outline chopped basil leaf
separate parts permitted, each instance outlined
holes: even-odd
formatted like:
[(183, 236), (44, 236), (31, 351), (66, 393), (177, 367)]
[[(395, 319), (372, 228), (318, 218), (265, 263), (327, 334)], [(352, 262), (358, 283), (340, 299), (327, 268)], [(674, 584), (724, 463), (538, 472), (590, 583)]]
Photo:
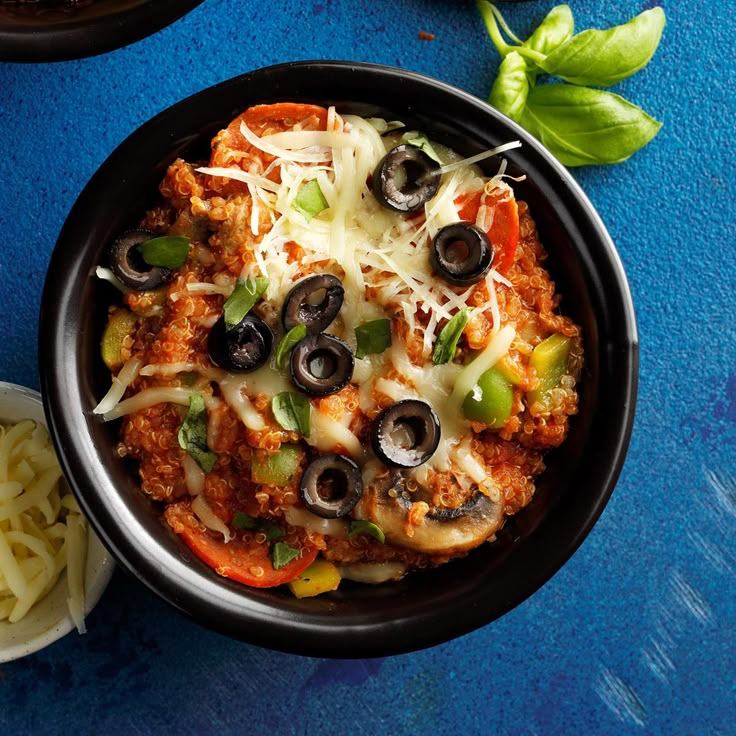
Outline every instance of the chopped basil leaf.
[(404, 140), (409, 144), (421, 149), (423, 151), (431, 158), (438, 163), (442, 163), (438, 155), (427, 138), (424, 134), (415, 132), (404, 136)]
[(350, 537), (362, 534), (366, 534), (373, 537), (381, 543), (385, 543), (385, 535), (382, 529), (372, 522), (365, 520), (355, 520), (350, 523), (348, 535)]
[(472, 308), (464, 308), (457, 312), (447, 323), (441, 331), (437, 339), (433, 353), (432, 360), (435, 365), (447, 363), (451, 361), (454, 357), (459, 339), (468, 321)]
[(239, 529), (248, 530), (260, 530), (266, 537), (267, 541), (272, 541), (283, 537), (285, 533), (278, 525), (255, 518), (243, 512), (238, 512), (233, 516), (232, 525)]
[(287, 544), (282, 542), (276, 542), (272, 549), (272, 564), (274, 569), (277, 570), (285, 566), (300, 556), (300, 550), (293, 548)]
[(269, 284), (269, 279), (265, 278), (248, 279), (247, 281), (238, 278), (235, 288), (224, 304), (223, 310), (225, 323), (226, 327), (232, 327), (240, 323), (253, 306), (259, 301)]
[(278, 525), (271, 523), (264, 523), (261, 527), (261, 531), (265, 534), (267, 541), (272, 541), (281, 538), (285, 536), (285, 532)]
[(275, 364), (277, 369), (281, 370), (289, 352), (297, 343), (306, 337), (307, 329), (305, 324), (298, 324), (288, 331), (281, 339), (276, 349), (275, 358)]
[(284, 430), (297, 432), (305, 437), (309, 437), (310, 427), (310, 418), (311, 404), (306, 397), (298, 393), (285, 391), (275, 395), (272, 400), (272, 409), (275, 419)]
[(184, 236), (163, 236), (150, 239), (138, 245), (137, 248), (146, 264), (153, 266), (174, 269), (180, 268), (185, 261), (189, 251), (190, 239)]
[(391, 324), (389, 319), (384, 318), (367, 322), (355, 328), (355, 332), (357, 343), (356, 357), (360, 359), (369, 354), (373, 354), (382, 353), (392, 345), (391, 330)]
[(317, 179), (312, 179), (301, 187), (292, 205), (293, 208), (302, 213), (308, 222), (315, 216), (329, 207), (329, 205), (321, 190)]
[(204, 400), (201, 394), (195, 394), (190, 397), (190, 407), (178, 433), (178, 440), (180, 447), (188, 453), (207, 474), (211, 471), (217, 459), (217, 455), (207, 447), (207, 424)]
[(244, 530), (254, 530), (258, 528), (260, 524), (259, 520), (243, 512), (236, 512), (232, 519), (232, 523), (236, 528)]

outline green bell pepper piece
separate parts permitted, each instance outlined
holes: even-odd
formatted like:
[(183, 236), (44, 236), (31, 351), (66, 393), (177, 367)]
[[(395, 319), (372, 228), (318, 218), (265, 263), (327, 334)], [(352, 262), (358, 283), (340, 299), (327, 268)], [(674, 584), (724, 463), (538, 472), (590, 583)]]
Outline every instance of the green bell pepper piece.
[(123, 362), (121, 354), (124, 339), (133, 332), (136, 322), (136, 316), (126, 309), (119, 308), (112, 313), (104, 331), (101, 342), (101, 356), (108, 368), (113, 371), (121, 367)]
[(540, 384), (527, 394), (529, 406), (536, 402), (547, 403), (551, 391), (558, 386), (562, 377), (566, 373), (571, 339), (558, 333), (555, 333), (538, 344), (532, 352), (530, 363), (535, 370)]
[(259, 459), (257, 455), (253, 455), (252, 466), (252, 480), (258, 483), (281, 486), (286, 485), (298, 471), (302, 456), (302, 450), (296, 445), (283, 444), (278, 452), (269, 456), (264, 460)]
[(467, 394), (462, 406), (466, 418), (472, 421), (481, 422), (492, 428), (501, 428), (510, 417), (513, 399), (513, 389), (511, 384), (501, 371), (494, 366), (483, 373), (474, 389)]

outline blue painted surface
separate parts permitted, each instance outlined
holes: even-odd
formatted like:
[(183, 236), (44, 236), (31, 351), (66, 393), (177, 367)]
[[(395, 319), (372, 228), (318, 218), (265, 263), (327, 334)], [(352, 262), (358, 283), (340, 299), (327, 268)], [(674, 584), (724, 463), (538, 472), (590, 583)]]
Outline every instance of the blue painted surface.
[[(705, 13), (699, 0), (667, 0), (668, 27), (654, 63), (616, 89), (665, 123), (653, 144), (623, 165), (574, 171), (608, 226), (626, 267), (637, 307), (641, 340), (641, 386), (635, 431), (626, 466), (609, 506), (579, 552), (541, 591), (498, 622), (458, 640), (421, 652), (383, 660), (333, 661), (294, 657), (234, 642), (186, 620), (119, 571), (90, 621), (86, 637), (71, 635), (41, 653), (0, 667), (0, 723), (11, 733), (231, 734), (529, 734), (732, 734), (736, 732), (736, 345), (734, 250), (734, 63), (731, 2), (709, 3)], [(5, 146), (0, 161), (0, 290), (0, 378), (37, 387), (36, 328), (41, 286), (55, 238), (77, 194), (114, 146), (153, 114), (204, 87), (263, 65), (295, 59), (336, 58), (386, 63), (432, 75), (483, 97), (488, 93), (498, 62), (472, 2), (454, 0), (320, 0), (266, 4), (252, 0), (206, 0), (195, 11), (158, 34), (126, 48), (92, 59), (49, 65), (0, 64), (0, 128)], [(621, 23), (652, 3), (641, 0), (571, 0), (580, 28)], [(523, 36), (552, 4), (535, 0), (504, 8), (512, 27)], [(419, 41), (419, 30), (437, 34), (434, 41)]]

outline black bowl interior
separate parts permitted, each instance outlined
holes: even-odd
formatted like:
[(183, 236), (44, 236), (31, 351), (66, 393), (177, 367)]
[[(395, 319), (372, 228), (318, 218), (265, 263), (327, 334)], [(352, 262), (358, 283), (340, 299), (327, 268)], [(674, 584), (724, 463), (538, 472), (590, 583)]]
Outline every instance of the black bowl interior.
[(0, 61), (31, 62), (35, 63), (83, 58), (110, 51), (137, 41), (165, 27), (200, 4), (203, 0), (80, 0), (79, 4), (69, 5), (62, 0), (40, 0), (30, 3), (21, 3), (10, 0), (0, 0)]
[[(633, 421), (638, 369), (638, 349), (634, 311), (625, 276), (613, 244), (594, 209), (566, 170), (526, 133), (480, 100), (436, 81), (401, 70), (363, 64), (335, 62), (301, 62), (262, 69), (210, 88), (168, 109), (133, 133), (98, 170), (72, 209), (53, 254), (43, 296), (40, 329), (40, 372), (48, 422), (67, 474), (94, 527), (122, 565), (169, 602), (202, 623), (230, 635), (268, 647), (317, 656), (374, 656), (418, 649), (453, 638), (494, 620), (528, 597), (562, 566), (583, 540), (604, 507), (623, 464)], [(463, 559), (394, 584), (364, 587), (347, 583), (331, 595), (299, 601), (282, 590), (255, 590), (230, 582), (199, 562), (162, 522), (159, 510), (139, 491), (134, 472), (113, 453), (118, 426), (104, 424), (90, 413), (109, 386), (109, 376), (99, 357), (99, 340), (114, 290), (94, 277), (94, 268), (105, 261), (108, 245), (120, 231), (135, 225), (154, 197), (166, 166), (178, 155), (207, 157), (210, 137), (250, 104), (287, 100), (335, 104), (340, 111), (402, 119), (467, 155), (519, 138), (524, 146), (507, 154), (511, 173), (526, 174), (526, 180), (514, 185), (519, 198), (528, 201), (550, 255), (549, 267), (563, 295), (562, 308), (584, 327), (586, 359), (578, 417), (574, 417), (568, 442), (550, 455), (533, 503), (504, 528), (496, 544), (482, 546)], [(487, 163), (494, 173), (499, 161)]]

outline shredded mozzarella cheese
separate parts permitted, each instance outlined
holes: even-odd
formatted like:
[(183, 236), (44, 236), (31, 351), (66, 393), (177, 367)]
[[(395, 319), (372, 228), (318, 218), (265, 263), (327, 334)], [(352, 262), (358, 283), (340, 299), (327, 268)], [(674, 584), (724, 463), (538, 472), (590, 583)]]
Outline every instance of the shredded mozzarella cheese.
[(85, 631), (84, 575), (87, 547), (87, 525), (74, 499), (61, 485), (62, 473), (46, 430), (42, 425), (26, 420), (11, 426), (0, 426), (0, 618), (13, 623), (21, 620), (41, 598), (53, 588), (65, 569), (68, 594), (67, 603), (70, 615), (80, 633)]
[(200, 521), (209, 529), (223, 535), (223, 538), (226, 543), (233, 539), (234, 535), (227, 526), (214, 512), (205, 499), (204, 495), (200, 494), (195, 497), (191, 503), (191, 509)]

